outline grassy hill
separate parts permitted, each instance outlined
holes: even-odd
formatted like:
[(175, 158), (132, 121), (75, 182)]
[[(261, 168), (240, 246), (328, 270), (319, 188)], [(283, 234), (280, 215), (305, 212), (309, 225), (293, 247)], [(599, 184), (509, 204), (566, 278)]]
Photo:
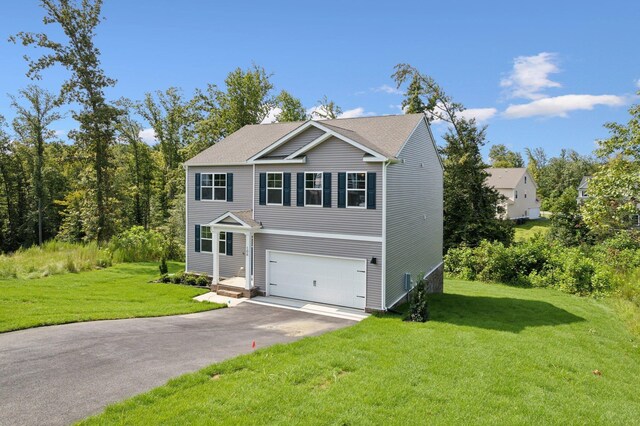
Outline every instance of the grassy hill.
[(541, 424), (634, 424), (640, 416), (637, 394), (640, 381), (640, 343), (623, 324), (608, 301), (577, 297), (548, 289), (522, 289), (493, 284), (448, 280), (445, 286), (447, 294), (434, 296), (431, 302), (432, 320), (423, 324), (403, 322), (399, 316), (372, 317), (352, 327), (287, 345), (276, 346), (218, 364), (171, 381), (167, 385), (108, 408), (103, 414), (87, 420), (85, 424), (381, 424)]
[[(0, 279), (0, 332), (10, 331), (38, 326), (95, 320), (157, 316), (190, 313), (218, 308), (222, 305), (194, 302), (192, 298), (207, 291), (202, 289), (178, 285), (149, 283), (158, 273), (158, 265), (154, 263), (126, 263), (103, 269), (77, 273), (66, 273), (36, 279), (18, 278)], [(171, 262), (169, 266), (174, 271), (185, 268), (182, 263)]]
[(550, 221), (548, 218), (544, 218), (540, 218), (535, 220), (530, 220), (521, 225), (515, 225), (515, 235), (514, 237), (515, 241), (522, 241), (527, 240), (531, 238), (537, 233), (546, 234), (549, 230), (550, 225)]

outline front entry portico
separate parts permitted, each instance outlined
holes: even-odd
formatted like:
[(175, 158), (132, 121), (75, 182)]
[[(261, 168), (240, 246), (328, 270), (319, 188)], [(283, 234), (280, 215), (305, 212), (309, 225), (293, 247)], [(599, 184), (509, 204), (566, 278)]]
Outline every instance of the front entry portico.
[(245, 265), (244, 270), (245, 274), (244, 281), (244, 290), (249, 294), (254, 287), (253, 260), (253, 244), (254, 232), (262, 227), (252, 219), (252, 210), (244, 210), (242, 211), (230, 211), (218, 217), (208, 224), (211, 228), (213, 240), (213, 248), (212, 252), (213, 258), (212, 285), (217, 286), (220, 282), (220, 256), (218, 247), (220, 243), (220, 232), (226, 232), (239, 233), (244, 235), (245, 245), (244, 253), (245, 257)]

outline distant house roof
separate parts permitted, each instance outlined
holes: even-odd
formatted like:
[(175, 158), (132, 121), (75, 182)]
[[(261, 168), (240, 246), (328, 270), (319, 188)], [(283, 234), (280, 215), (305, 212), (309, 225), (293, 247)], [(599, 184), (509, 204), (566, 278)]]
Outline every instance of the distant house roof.
[[(318, 120), (317, 123), (386, 157), (391, 158), (396, 157), (404, 144), (420, 121), (424, 118), (424, 114), (407, 114), (386, 116), (350, 118), (327, 120)], [(247, 125), (210, 147), (185, 162), (186, 166), (209, 165), (244, 164), (252, 157), (264, 150), (302, 126), (307, 125), (308, 121), (251, 125)]]
[(593, 177), (592, 176), (586, 175), (584, 176), (583, 176), (581, 181), (578, 187), (578, 190), (585, 189), (587, 189), (589, 180)]
[(514, 189), (527, 171), (527, 168), (488, 168), (484, 170), (489, 174), (486, 180), (487, 185), (499, 189)]

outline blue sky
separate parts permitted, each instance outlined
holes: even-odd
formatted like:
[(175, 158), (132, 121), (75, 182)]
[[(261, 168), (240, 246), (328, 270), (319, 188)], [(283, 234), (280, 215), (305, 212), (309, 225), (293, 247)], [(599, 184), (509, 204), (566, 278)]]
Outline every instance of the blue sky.
[[(463, 104), (488, 127), (488, 144), (502, 143), (519, 152), (526, 147), (541, 147), (554, 156), (563, 146), (587, 154), (593, 150), (595, 140), (608, 134), (602, 126), (606, 121), (627, 121), (627, 108), (638, 101), (635, 94), (640, 88), (640, 67), (639, 42), (640, 2), (628, 1), (591, 2), (555, 1), (518, 2), (476, 1), (438, 2), (416, 1), (390, 2), (359, 1), (325, 2), (215, 2), (200, 0), (166, 1), (152, 0), (106, 0), (102, 13), (106, 18), (99, 28), (97, 42), (107, 74), (119, 82), (109, 93), (111, 100), (123, 96), (139, 100), (146, 92), (178, 86), (189, 96), (195, 88), (211, 83), (222, 85), (228, 71), (256, 63), (272, 73), (276, 90), (287, 89), (311, 109), (324, 94), (337, 102), (348, 116), (398, 114), (402, 95), (397, 93), (390, 78), (395, 63), (408, 62), (436, 79), (455, 100)], [(7, 93), (14, 94), (30, 82), (25, 76), (27, 67), (21, 56), (31, 50), (4, 42), (9, 35), (21, 31), (55, 31), (55, 27), (41, 25), (42, 13), (35, 0), (5, 2), (0, 19), (0, 113), (10, 120), (13, 115)], [(66, 72), (54, 68), (44, 73), (40, 85), (56, 91)], [(62, 133), (75, 127), (68, 117), (53, 126)], [(434, 123), (435, 135), (441, 135), (444, 125)]]

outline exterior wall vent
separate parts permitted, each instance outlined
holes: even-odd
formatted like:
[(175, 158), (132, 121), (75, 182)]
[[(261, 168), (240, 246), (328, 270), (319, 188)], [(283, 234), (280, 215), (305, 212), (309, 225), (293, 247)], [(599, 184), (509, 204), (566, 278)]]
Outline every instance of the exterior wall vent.
[(411, 282), (411, 274), (409, 273), (404, 273), (403, 280), (403, 286), (405, 291), (407, 291), (411, 290), (412, 287)]

